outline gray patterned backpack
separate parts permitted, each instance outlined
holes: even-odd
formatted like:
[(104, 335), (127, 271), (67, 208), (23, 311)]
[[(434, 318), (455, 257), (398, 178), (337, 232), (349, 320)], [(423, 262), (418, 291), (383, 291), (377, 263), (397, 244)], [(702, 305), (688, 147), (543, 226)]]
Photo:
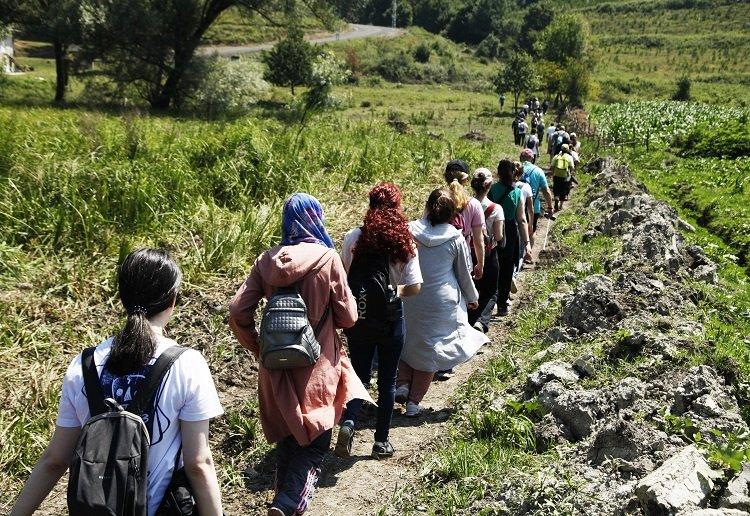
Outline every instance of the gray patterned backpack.
[(309, 366), (316, 363), (320, 355), (320, 344), (316, 338), (328, 317), (330, 310), (330, 302), (327, 303), (324, 313), (314, 330), (310, 324), (308, 317), (307, 307), (299, 292), (299, 283), (292, 286), (280, 288), (269, 298), (262, 314), (259, 336), (260, 350), (260, 362), (267, 369), (290, 369)]

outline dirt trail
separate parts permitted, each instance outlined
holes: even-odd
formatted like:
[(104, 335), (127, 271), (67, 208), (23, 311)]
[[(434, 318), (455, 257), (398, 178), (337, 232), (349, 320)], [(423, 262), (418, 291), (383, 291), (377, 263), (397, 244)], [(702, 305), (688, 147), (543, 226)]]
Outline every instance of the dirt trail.
[[(469, 362), (456, 369), (452, 378), (442, 382), (434, 382), (421, 405), (433, 410), (417, 419), (406, 418), (398, 404), (393, 420), (390, 439), (396, 449), (396, 455), (388, 460), (377, 461), (369, 458), (374, 435), (373, 421), (367, 421), (367, 427), (357, 430), (351, 459), (341, 459), (331, 454), (326, 461), (322, 478), (308, 514), (312, 516), (324, 516), (344, 514), (362, 516), (374, 514), (398, 492), (416, 480), (425, 452), (445, 430), (447, 421), (454, 408), (451, 404), (453, 394), (475, 370), (480, 369), (501, 350), (502, 337), (506, 334), (516, 312), (515, 307), (523, 301), (526, 281), (533, 272), (535, 266), (527, 266), (517, 279), (519, 290), (514, 296), (514, 308), (506, 319), (495, 318), (490, 331), (490, 343), (482, 348), (479, 355)], [(537, 248), (534, 252), (534, 262), (538, 261), (538, 254), (550, 221), (541, 218), (537, 232)]]

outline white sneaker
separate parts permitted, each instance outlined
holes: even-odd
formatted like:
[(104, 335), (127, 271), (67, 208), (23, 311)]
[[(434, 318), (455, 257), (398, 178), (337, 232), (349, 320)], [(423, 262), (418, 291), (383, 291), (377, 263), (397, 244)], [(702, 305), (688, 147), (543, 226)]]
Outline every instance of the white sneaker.
[(406, 411), (405, 413), (406, 417), (418, 417), (423, 410), (423, 407), (416, 403), (409, 401), (406, 405)]
[(406, 403), (409, 395), (410, 390), (408, 385), (402, 385), (396, 389), (395, 394), (395, 402), (400, 404)]
[(478, 321), (474, 323), (473, 328), (480, 332), (485, 333), (485, 331), (483, 326), (481, 322)]

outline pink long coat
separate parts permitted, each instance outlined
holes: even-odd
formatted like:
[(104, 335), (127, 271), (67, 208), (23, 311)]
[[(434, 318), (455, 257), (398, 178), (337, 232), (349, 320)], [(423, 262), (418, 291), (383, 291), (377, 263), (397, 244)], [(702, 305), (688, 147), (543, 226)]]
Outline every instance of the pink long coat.
[(259, 352), (255, 316), (256, 308), (263, 297), (269, 298), (277, 287), (286, 287), (301, 280), (300, 292), (307, 305), (309, 318), (314, 327), (323, 315), (326, 304), (330, 301), (330, 314), (318, 337), (321, 347), (321, 354), (317, 363), (309, 367), (289, 370), (267, 370), (260, 364), (258, 386), (260, 415), (263, 431), (268, 441), (273, 444), (292, 434), (300, 445), (305, 446), (337, 423), (348, 401), (356, 398), (371, 401), (370, 396), (356, 375), (342, 347), (336, 328), (349, 328), (356, 322), (357, 316), (355, 301), (348, 287), (345, 271), (339, 256), (335, 251), (318, 244), (302, 243), (297, 245), (274, 247), (258, 257), (249, 276), (230, 303), (230, 326), (242, 346), (252, 351), (257, 360)]

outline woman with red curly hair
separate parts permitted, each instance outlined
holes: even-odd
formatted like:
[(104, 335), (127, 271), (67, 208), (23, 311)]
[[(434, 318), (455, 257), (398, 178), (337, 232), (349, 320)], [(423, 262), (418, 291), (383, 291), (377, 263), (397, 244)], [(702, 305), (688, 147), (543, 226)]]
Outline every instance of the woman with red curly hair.
[[(344, 238), (342, 259), (349, 276), (349, 284), (357, 301), (358, 322), (347, 331), (350, 358), (355, 371), (364, 385), (369, 385), (372, 362), (376, 352), (378, 361), (378, 400), (375, 442), (372, 448), (372, 456), (378, 459), (393, 456), (394, 449), (388, 438), (394, 404), (396, 374), (405, 336), (401, 298), (419, 294), (422, 280), (416, 248), (406, 220), (401, 210), (401, 192), (393, 183), (380, 183), (369, 192), (369, 207), (362, 226), (349, 231)], [(339, 430), (335, 451), (338, 456), (350, 456), (357, 416), (362, 407), (363, 400), (355, 399), (348, 403)]]

